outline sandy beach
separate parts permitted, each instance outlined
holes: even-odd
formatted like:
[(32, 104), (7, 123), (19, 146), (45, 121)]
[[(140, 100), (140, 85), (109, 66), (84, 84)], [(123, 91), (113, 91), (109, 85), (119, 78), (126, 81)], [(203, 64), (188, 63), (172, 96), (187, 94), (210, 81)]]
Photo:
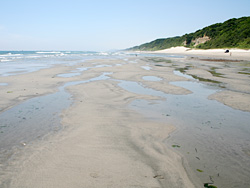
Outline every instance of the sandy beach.
[[(226, 49), (197, 50), (184, 47), (174, 47), (172, 48), (153, 52), (159, 54), (168, 54), (181, 55), (186, 56), (186, 62), (189, 61), (189, 65), (181, 68), (187, 69), (184, 71), (190, 75), (193, 75), (209, 82), (209, 80), (222, 81), (224, 87), (225, 87), (229, 90), (219, 92), (213, 95), (209, 96), (210, 99), (216, 100), (234, 108), (246, 111), (250, 111), (250, 94), (249, 85), (247, 82), (249, 78), (249, 72), (250, 50), (230, 49), (231, 55), (228, 53), (224, 53)], [(229, 66), (237, 66), (233, 71)], [(203, 67), (205, 63), (208, 67)], [(228, 73), (230, 76), (226, 77)], [(199, 62), (200, 59), (203, 62)], [(245, 74), (244, 76), (239, 74)]]
[[(207, 57), (217, 59), (221, 59), (240, 60), (244, 60), (249, 61), (250, 59), (250, 50), (236, 49), (210, 49), (206, 50), (192, 49), (179, 46), (181, 47), (173, 47), (168, 49), (156, 51), (154, 53), (173, 54), (179, 54), (197, 57)], [(229, 53), (225, 53), (226, 50), (229, 50)]]
[[(177, 127), (174, 120), (168, 121), (166, 114), (153, 112), (148, 116), (133, 108), (134, 101), (147, 101), (152, 105), (168, 100), (168, 98), (164, 98), (165, 94), (173, 96), (185, 96), (194, 92), (189, 89), (173, 84), (175, 82), (188, 82), (191, 78), (178, 75), (174, 71), (191, 75), (199, 82), (203, 82), (209, 86), (221, 89), (207, 97), (211, 101), (215, 100), (232, 108), (246, 112), (250, 112), (249, 62), (244, 60), (250, 60), (249, 51), (243, 52), (233, 51), (231, 55), (222, 53), (223, 50), (200, 52), (179, 48), (161, 51), (156, 53), (165, 53), (188, 55), (184, 58), (131, 56), (122, 58), (112, 58), (88, 60), (71, 66), (61, 65), (29, 73), (5, 77), (1, 77), (1, 82), (9, 85), (0, 85), (1, 98), (0, 103), (1, 113), (6, 112), (14, 106), (24, 103), (32, 98), (40, 97), (63, 91), (70, 94), (71, 105), (60, 112), (61, 130), (44, 135), (41, 139), (28, 142), (23, 140), (1, 167), (0, 186), (4, 187), (18, 188), (22, 187), (29, 188), (72, 187), (70, 188), (89, 187), (97, 188), (102, 187), (126, 188), (157, 187), (167, 188), (182, 187), (202, 187), (206, 180), (210, 181), (209, 176), (199, 177), (183, 154), (179, 153), (167, 140), (171, 133), (176, 132)], [(77, 76), (61, 77), (57, 75), (69, 73), (73, 70), (89, 67)], [(144, 93), (134, 86), (138, 84), (150, 92)], [(217, 61), (218, 58), (243, 61)], [(220, 182), (220, 177), (214, 177), (220, 185), (226, 185)], [(245, 185), (249, 185), (245, 177), (241, 177)], [(250, 150), (247, 146), (244, 150), (247, 154)], [(152, 91), (161, 93), (155, 95)], [(210, 57), (216, 60), (210, 61)]]

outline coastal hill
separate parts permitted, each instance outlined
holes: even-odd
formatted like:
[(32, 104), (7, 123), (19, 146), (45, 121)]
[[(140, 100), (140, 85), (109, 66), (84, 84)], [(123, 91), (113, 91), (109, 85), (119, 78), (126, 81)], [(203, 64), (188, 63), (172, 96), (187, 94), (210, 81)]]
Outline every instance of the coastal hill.
[(237, 19), (236, 18), (230, 19), (222, 23), (218, 23), (208, 26), (193, 33), (186, 34), (182, 36), (178, 36), (169, 38), (158, 39), (151, 42), (130, 48), (128, 50), (152, 51), (161, 50), (178, 46), (182, 46), (192, 48), (204, 49), (225, 48), (235, 48), (250, 49), (250, 17), (242, 17)]

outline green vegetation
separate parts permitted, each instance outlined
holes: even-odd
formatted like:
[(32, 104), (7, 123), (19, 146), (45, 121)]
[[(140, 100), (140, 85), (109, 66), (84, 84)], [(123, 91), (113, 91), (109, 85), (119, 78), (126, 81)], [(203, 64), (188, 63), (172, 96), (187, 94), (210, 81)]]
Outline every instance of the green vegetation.
[(238, 72), (239, 74), (243, 74), (250, 75), (250, 73), (246, 72)]
[(194, 77), (193, 78), (203, 82), (207, 82), (211, 83), (220, 84), (221, 82), (215, 80), (207, 79), (200, 77), (199, 77), (195, 75), (190, 74), (190, 76)]
[(172, 61), (168, 59), (166, 59), (159, 57), (155, 57), (151, 58), (148, 58), (146, 59), (150, 62), (154, 61), (152, 62), (159, 63), (172, 63)]
[(203, 170), (197, 169), (195, 169), (199, 172), (203, 172)]
[(211, 69), (207, 72), (210, 72), (213, 76), (218, 77), (224, 78), (223, 75), (223, 74), (216, 72), (216, 67), (211, 67), (213, 68), (209, 68)]
[(180, 146), (178, 145), (172, 145), (172, 147), (176, 148), (180, 148)]
[[(158, 39), (151, 42), (147, 43), (128, 49), (129, 50), (133, 50), (152, 51), (166, 49), (171, 47), (182, 46), (193, 48), (203, 49), (220, 48), (235, 48), (250, 49), (250, 17), (244, 17), (236, 19), (235, 18), (228, 20), (223, 23), (219, 23), (211, 25), (195, 32), (194, 33), (186, 34), (182, 36), (172, 37), (173, 38)], [(196, 41), (203, 38), (207, 39), (199, 42)]]
[(172, 37), (174, 38), (158, 39), (149, 43), (143, 44), (139, 46), (134, 47), (128, 50), (137, 50), (154, 51), (168, 48), (173, 47), (180, 46), (184, 45), (182, 43), (184, 42), (183, 37)]

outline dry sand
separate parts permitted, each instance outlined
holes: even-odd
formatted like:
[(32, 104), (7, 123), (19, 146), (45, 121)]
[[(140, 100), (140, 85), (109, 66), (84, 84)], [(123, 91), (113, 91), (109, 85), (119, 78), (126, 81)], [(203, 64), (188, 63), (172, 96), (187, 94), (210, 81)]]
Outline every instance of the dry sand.
[(168, 49), (156, 51), (153, 53), (157, 53), (176, 54), (181, 54), (191, 56), (209, 57), (212, 58), (228, 59), (239, 60), (250, 60), (250, 50), (234, 49), (229, 49), (229, 53), (225, 53), (225, 51), (228, 49), (214, 49), (204, 50), (192, 49), (184, 47), (173, 47)]
[[(2, 182), (7, 179), (5, 187), (24, 188), (81, 187), (91, 187), (95, 188), (104, 187), (129, 187), (133, 188), (152, 187), (172, 187), (201, 187), (202, 183), (191, 173), (187, 174), (182, 157), (166, 146), (163, 142), (176, 127), (170, 124), (151, 120), (128, 108), (129, 103), (136, 99), (145, 99), (154, 101), (161, 98), (148, 95), (140, 95), (129, 92), (117, 86), (119, 80), (139, 81), (151, 88), (172, 94), (187, 94), (191, 91), (171, 85), (171, 81), (189, 80), (173, 74), (173, 70), (186, 67), (186, 73), (195, 75), (203, 78), (215, 80), (222, 83), (226, 90), (209, 97), (239, 109), (250, 111), (249, 90), (249, 74), (238, 74), (239, 68), (235, 68), (233, 63), (228, 64), (229, 68), (225, 66), (225, 62), (207, 62), (193, 59), (177, 60), (167, 63), (163, 61), (156, 61), (160, 66), (153, 66), (149, 72), (141, 67), (148, 66), (148, 58), (131, 58), (124, 60), (94, 60), (70, 67), (60, 66), (27, 74), (7, 77), (0, 81), (10, 84), (6, 86), (0, 86), (1, 96), (1, 110), (5, 110), (14, 105), (34, 96), (48, 94), (56, 91), (59, 85), (70, 81), (87, 80), (98, 76), (105, 72), (112, 72), (109, 80), (101, 80), (67, 87), (67, 91), (71, 93), (74, 100), (73, 105), (61, 114), (64, 130), (38, 143), (29, 144), (25, 147), (24, 152), (12, 165), (5, 177), (0, 179)], [(68, 78), (60, 78), (55, 75), (73, 70), (78, 66), (87, 66), (93, 63), (113, 65), (110, 67), (95, 68), (84, 72), (79, 76)], [(141, 78), (148, 75), (163, 78), (162, 82), (148, 82)], [(209, 72), (212, 68), (224, 76), (218, 77)], [(235, 102), (230, 102), (233, 97)]]

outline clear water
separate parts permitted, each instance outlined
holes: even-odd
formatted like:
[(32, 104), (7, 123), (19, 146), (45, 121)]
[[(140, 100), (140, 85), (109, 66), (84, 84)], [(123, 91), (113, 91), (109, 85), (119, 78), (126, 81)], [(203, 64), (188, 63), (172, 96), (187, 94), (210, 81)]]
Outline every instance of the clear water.
[(147, 66), (140, 66), (144, 69), (147, 70), (151, 70), (151, 67)]
[(144, 76), (141, 78), (147, 81), (160, 81), (163, 79), (156, 76)]
[(9, 84), (7, 83), (0, 83), (0, 86), (7, 86)]
[(69, 86), (81, 84), (100, 80), (104, 80), (110, 77), (106, 76), (112, 73), (104, 73), (97, 77), (88, 80), (84, 80), (72, 82), (69, 82), (60, 87), (58, 92), (51, 94), (30, 99), (4, 112), (0, 113), (0, 169), (0, 175), (5, 171), (12, 159), (12, 156), (16, 154), (18, 150), (21, 151), (24, 146), (38, 140), (42, 139), (46, 136), (54, 132), (56, 132), (62, 129), (60, 122), (60, 113), (71, 105), (73, 101), (72, 102), (71, 94), (65, 91), (65, 88)]
[(60, 122), (59, 113), (63, 110), (67, 108), (72, 104), (71, 95), (67, 92), (65, 90), (66, 87), (100, 80), (104, 80), (110, 78), (106, 75), (112, 74), (110, 73), (104, 73), (97, 77), (87, 80), (69, 82), (60, 87), (59, 86), (59, 91), (53, 94), (38, 97), (30, 99), (4, 112), (0, 113), (0, 130), (1, 134), (0, 141), (0, 149), (6, 148), (7, 150), (13, 146), (17, 146), (24, 142), (27, 143), (37, 138), (41, 137), (51, 131), (56, 130), (61, 127)]
[[(181, 153), (187, 159), (192, 171), (200, 178), (203, 183), (210, 182), (214, 182), (217, 187), (250, 187), (250, 182), (249, 178), (250, 172), (250, 119), (250, 113), (233, 109), (216, 101), (207, 99), (208, 96), (218, 91), (218, 89), (203, 84), (194, 80), (192, 81), (172, 82), (171, 84), (188, 89), (194, 93), (186, 95), (172, 95), (146, 88), (141, 84), (135, 82), (121, 81), (119, 86), (131, 92), (156, 96), (159, 96), (167, 100), (154, 101), (138, 100), (133, 101), (130, 107), (143, 113), (150, 119), (166, 122), (166, 124), (172, 124), (177, 126), (178, 130), (172, 134), (170, 138), (166, 140), (166, 144), (170, 147), (173, 145), (179, 145), (181, 148), (172, 148), (176, 151)], [(180, 75), (186, 76), (179, 72), (174, 72)], [(197, 169), (203, 170), (201, 173)]]

